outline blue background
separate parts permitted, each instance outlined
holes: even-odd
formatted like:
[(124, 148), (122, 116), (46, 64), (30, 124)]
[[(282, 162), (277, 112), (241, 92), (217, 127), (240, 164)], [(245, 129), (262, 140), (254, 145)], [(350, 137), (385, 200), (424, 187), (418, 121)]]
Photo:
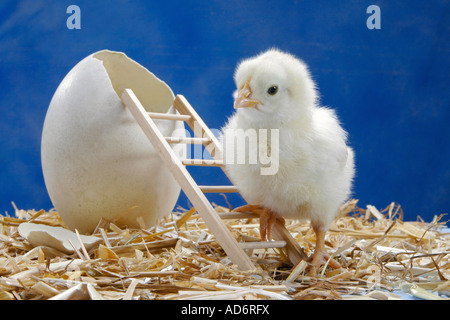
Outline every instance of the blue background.
[[(237, 61), (275, 46), (299, 56), (308, 64), (320, 90), (322, 103), (336, 109), (356, 152), (357, 173), (353, 197), (360, 199), (360, 205), (372, 204), (382, 209), (394, 200), (402, 205), (406, 219), (415, 220), (418, 215), (428, 221), (436, 214), (450, 211), (450, 180), (449, 41), (450, 1), (351, 1), (171, 1), (85, 1), (1, 0), (0, 5), (0, 151), (0, 213), (13, 213), (12, 200), (22, 209), (50, 209), (52, 205), (47, 194), (41, 170), (40, 157), (41, 132), (48, 105), (59, 83), (75, 64), (91, 53), (103, 49), (122, 51), (149, 69), (170, 85), (174, 92), (184, 94), (211, 128), (221, 128), (232, 111), (233, 74)], [(70, 30), (66, 27), (67, 7), (76, 3), (81, 9), (81, 30)], [(381, 30), (370, 30), (366, 27), (367, 7), (376, 3), (381, 9)], [(223, 184), (227, 182), (221, 174), (194, 170), (193, 175), (203, 184)], [(241, 198), (230, 196), (233, 206), (242, 204)], [(184, 195), (178, 201), (184, 208), (189, 205)], [(217, 196), (216, 202), (224, 205), (223, 198)]]

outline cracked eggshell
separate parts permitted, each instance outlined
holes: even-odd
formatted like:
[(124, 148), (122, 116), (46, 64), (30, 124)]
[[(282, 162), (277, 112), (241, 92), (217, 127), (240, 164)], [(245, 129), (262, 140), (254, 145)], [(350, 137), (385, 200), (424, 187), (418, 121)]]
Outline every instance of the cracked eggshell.
[[(174, 95), (168, 86), (145, 68), (129, 58), (123, 53), (104, 50), (90, 55), (77, 64), (65, 77), (55, 92), (48, 109), (43, 128), (41, 146), (41, 159), (44, 178), (49, 195), (55, 208), (69, 228), (78, 230), (82, 233), (92, 232), (102, 217), (108, 220), (115, 220), (116, 224), (138, 227), (137, 219), (141, 217), (147, 227), (154, 225), (159, 217), (171, 214), (180, 193), (180, 188), (131, 114), (123, 105), (120, 96), (125, 88), (131, 88), (148, 112), (175, 113), (173, 107)], [(160, 120), (156, 122), (164, 136), (185, 137), (186, 133), (183, 122)], [(181, 157), (185, 156), (187, 146), (178, 144), (173, 147), (175, 152)]]
[[(61, 227), (56, 227), (40, 224), (30, 223), (26, 222), (19, 225), (18, 230), (19, 234), (30, 242), (34, 247), (41, 246), (47, 246), (68, 254), (71, 254), (75, 251), (69, 241), (70, 240), (77, 250), (81, 250), (81, 246), (75, 233)], [(87, 250), (89, 250), (103, 241), (101, 238), (90, 236), (80, 235), (80, 239)]]

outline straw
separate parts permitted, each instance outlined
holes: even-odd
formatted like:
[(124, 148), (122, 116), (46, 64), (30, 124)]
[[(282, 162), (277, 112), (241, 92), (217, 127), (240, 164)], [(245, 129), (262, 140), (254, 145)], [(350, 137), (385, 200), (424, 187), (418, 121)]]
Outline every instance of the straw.
[[(231, 262), (195, 209), (179, 211), (159, 220), (157, 225), (147, 228), (132, 228), (119, 224), (119, 220), (100, 224), (94, 234), (104, 241), (89, 250), (81, 243), (79, 231), (75, 231), (81, 245), (72, 255), (44, 246), (34, 247), (16, 231), (22, 222), (30, 222), (67, 228), (56, 211), (16, 210), (16, 217), (0, 217), (0, 299), (19, 300), (72, 299), (141, 300), (250, 299), (266, 300), (328, 299), (400, 299), (405, 296), (423, 299), (445, 299), (450, 293), (450, 234), (444, 228), (443, 216), (435, 216), (431, 222), (418, 221), (403, 221), (403, 211), (396, 202), (381, 210), (369, 205), (365, 209), (358, 207), (356, 199), (343, 205), (325, 238), (328, 252), (343, 268), (333, 270), (325, 264), (315, 278), (309, 275), (309, 263), (305, 260), (294, 266), (275, 249), (255, 248), (249, 251), (251, 259), (257, 267), (254, 271), (241, 271)], [(309, 223), (287, 220), (286, 227), (309, 256), (314, 252), (315, 236)], [(250, 223), (247, 218), (223, 220), (238, 241), (260, 239), (257, 220)], [(219, 213), (228, 213), (230, 208), (215, 205)], [(404, 293), (397, 296), (394, 291)]]

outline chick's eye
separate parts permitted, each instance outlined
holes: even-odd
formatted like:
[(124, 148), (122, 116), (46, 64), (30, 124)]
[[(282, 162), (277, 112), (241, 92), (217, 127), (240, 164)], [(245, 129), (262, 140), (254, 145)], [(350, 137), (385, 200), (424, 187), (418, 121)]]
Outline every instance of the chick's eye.
[(271, 95), (275, 95), (278, 91), (278, 86), (271, 86), (267, 91), (268, 94)]

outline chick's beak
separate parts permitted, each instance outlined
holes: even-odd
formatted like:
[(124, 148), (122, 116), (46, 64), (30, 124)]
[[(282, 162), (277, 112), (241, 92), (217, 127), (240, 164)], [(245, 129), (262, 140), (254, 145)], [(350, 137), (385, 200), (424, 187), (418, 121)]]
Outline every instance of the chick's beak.
[(238, 95), (234, 102), (234, 109), (240, 108), (244, 108), (253, 107), (257, 110), (257, 105), (262, 103), (260, 101), (255, 99), (251, 99), (252, 91), (251, 92), (251, 87), (249, 86), (250, 78), (238, 92)]

